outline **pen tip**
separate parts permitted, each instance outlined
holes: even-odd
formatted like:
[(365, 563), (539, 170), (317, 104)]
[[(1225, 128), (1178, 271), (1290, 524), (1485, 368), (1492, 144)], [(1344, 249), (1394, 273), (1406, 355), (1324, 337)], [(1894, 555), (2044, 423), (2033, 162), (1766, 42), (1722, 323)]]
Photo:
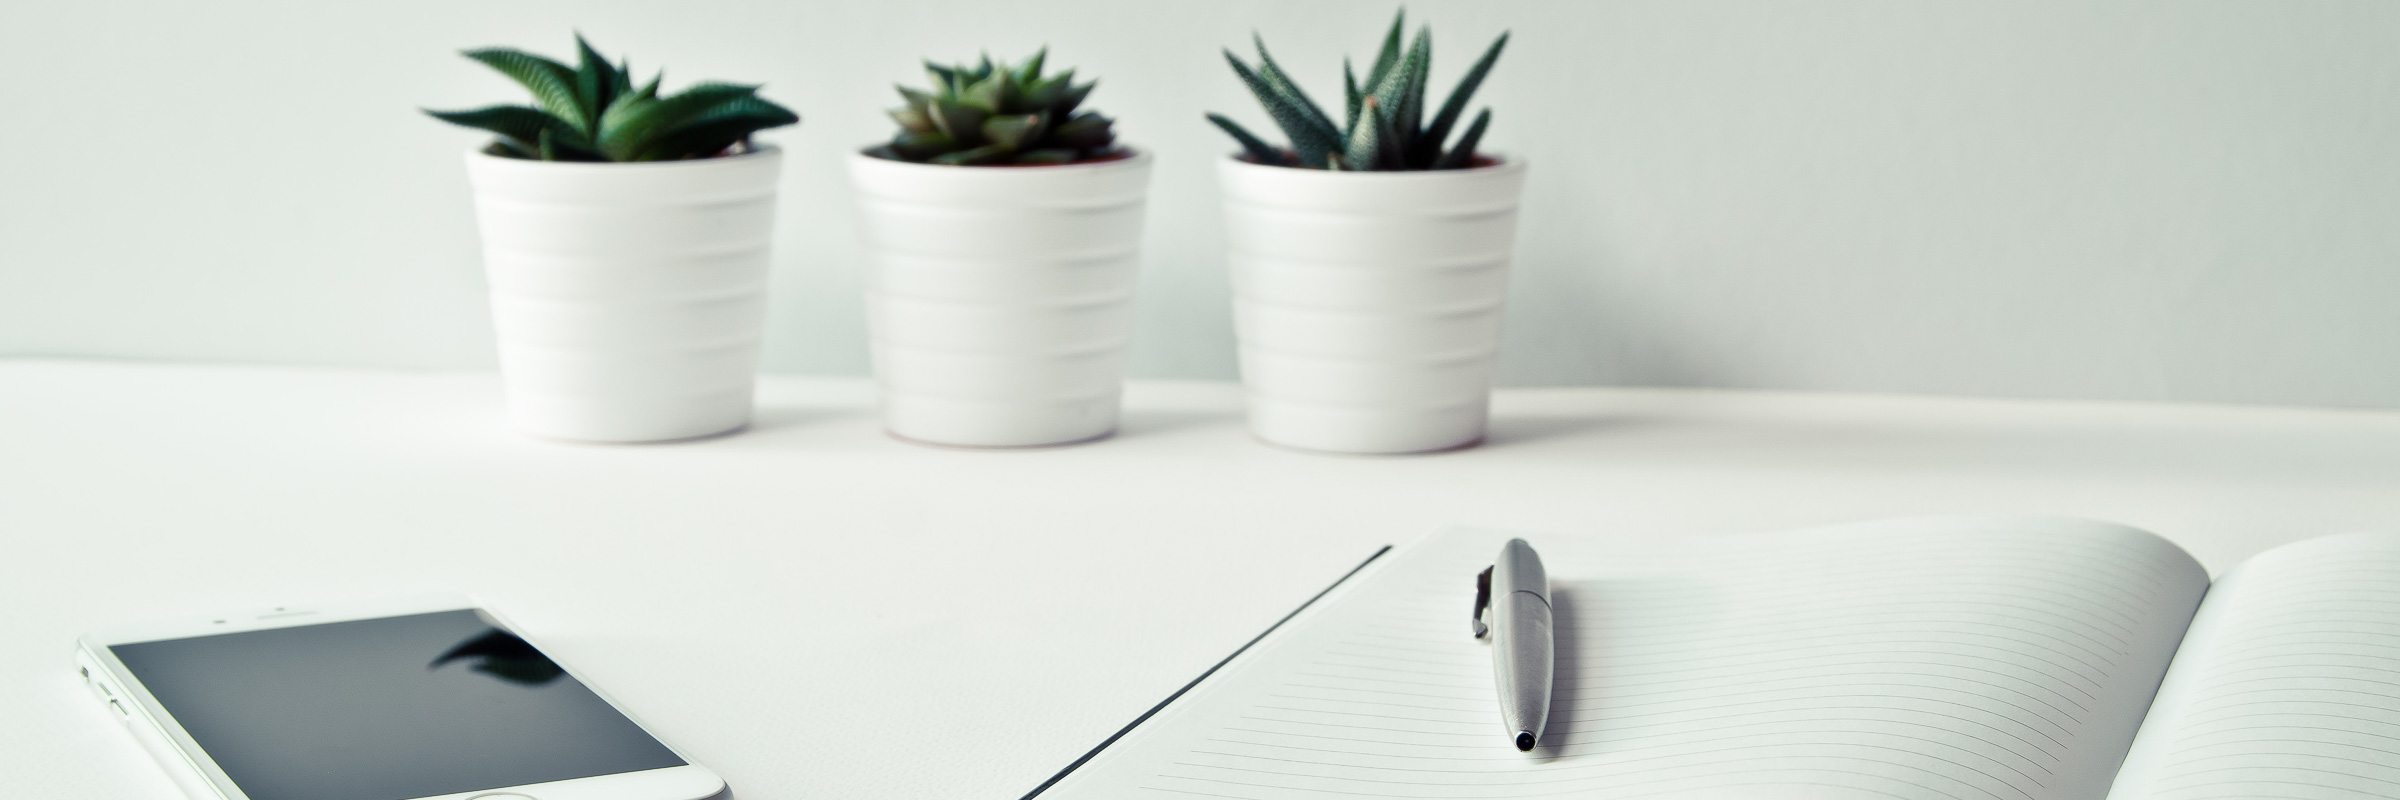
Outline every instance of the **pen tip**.
[(1514, 744), (1520, 751), (1529, 752), (1535, 748), (1536, 744), (1536, 738), (1534, 734), (1530, 732), (1519, 732), (1516, 736)]

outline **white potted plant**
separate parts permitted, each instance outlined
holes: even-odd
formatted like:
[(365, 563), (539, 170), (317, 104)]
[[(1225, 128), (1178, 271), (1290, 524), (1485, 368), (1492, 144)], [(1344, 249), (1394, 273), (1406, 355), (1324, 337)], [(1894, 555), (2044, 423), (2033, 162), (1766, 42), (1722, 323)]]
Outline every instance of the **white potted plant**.
[(1220, 162), (1240, 361), (1253, 434), (1266, 442), (1299, 449), (1347, 453), (1401, 453), (1445, 450), (1477, 443), (1483, 437), (1525, 162), (1476, 150), (1491, 117), (1484, 108), (1450, 146), (1444, 143), (1508, 39), (1505, 33), (1486, 50), (1430, 119), (1425, 119), (1431, 31), (1422, 29), (1404, 53), (1401, 47), (1402, 20), (1397, 17), (1362, 85), (1345, 62), (1345, 116), (1338, 126), (1284, 73), (1258, 41), (1259, 65), (1255, 69), (1227, 50), (1227, 60), (1289, 138), (1290, 147), (1276, 148), (1221, 114), (1207, 117), (1241, 143), (1242, 151)]
[(625, 61), (613, 66), (578, 35), (578, 67), (511, 49), (474, 49), (464, 54), (511, 77), (532, 93), (535, 104), (429, 114), (445, 121), (492, 132), (495, 140), (467, 153), (511, 420), (525, 434), (558, 439), (609, 442), (664, 441), (717, 434), (741, 428), (750, 419), (758, 347), (762, 331), (780, 152), (751, 142), (754, 132), (797, 123), (794, 113), (756, 95), (757, 87), (706, 82), (662, 98), (657, 77), (637, 86)]
[(872, 356), (885, 428), (898, 439), (949, 446), (1013, 447), (1067, 444), (1105, 437), (1116, 427), (1151, 158), (1116, 145), (1111, 119), (1079, 107), (1095, 84), (1074, 82), (1073, 70), (1045, 76), (1043, 52), (1015, 65), (976, 64), (947, 67), (927, 63), (931, 90), (898, 89), (907, 104), (890, 112), (901, 128), (891, 141), (853, 153), (850, 163), (871, 262), (866, 288)]

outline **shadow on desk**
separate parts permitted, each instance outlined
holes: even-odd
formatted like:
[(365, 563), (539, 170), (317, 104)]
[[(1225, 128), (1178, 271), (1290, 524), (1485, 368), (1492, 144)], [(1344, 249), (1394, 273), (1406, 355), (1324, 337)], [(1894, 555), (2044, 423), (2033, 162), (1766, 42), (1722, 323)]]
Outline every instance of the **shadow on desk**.
[[(1612, 416), (1517, 416), (1492, 418), (1483, 441), (1469, 447), (1405, 456), (1410, 457), (1435, 457), (1447, 453), (1519, 446), (1548, 440), (1568, 438), (1594, 430), (1647, 425), (1646, 421), (1636, 418)], [(1115, 438), (1121, 439), (1173, 434), (1213, 427), (1222, 435), (1245, 438), (1261, 446), (1272, 447), (1251, 437), (1243, 412), (1237, 411), (1135, 410), (1128, 408)]]
[[(881, 430), (878, 410), (848, 405), (761, 402), (755, 409), (751, 424), (738, 431), (688, 441), (699, 442), (735, 439), (758, 443), (789, 439), (813, 429)], [(1495, 415), (1490, 421), (1484, 441), (1463, 449), (1416, 455), (1411, 457), (1436, 457), (1448, 453), (1519, 447), (1555, 440), (1570, 439), (1600, 430), (1650, 427), (1659, 421), (1635, 416), (1607, 415)], [(1118, 430), (1107, 438), (1084, 446), (1106, 446), (1108, 441), (1162, 437), (1226, 436), (1270, 447), (1251, 438), (1244, 413), (1239, 409), (1148, 409), (1124, 408)]]
[(816, 426), (825, 423), (848, 422), (874, 417), (877, 413), (872, 409), (861, 409), (846, 407), (822, 407), (760, 404), (754, 411), (751, 423), (744, 430), (747, 434)]
[(1125, 409), (1122, 413), (1118, 429), (1113, 438), (1140, 437), (1172, 433), (1206, 427), (1222, 427), (1231, 435), (1246, 436), (1245, 422), (1240, 411), (1206, 411)]
[(1490, 420), (1485, 438), (1480, 448), (1500, 448), (1518, 446), (1549, 440), (1571, 438), (1579, 434), (1606, 428), (1632, 428), (1648, 424), (1640, 418), (1615, 416), (1496, 416)]

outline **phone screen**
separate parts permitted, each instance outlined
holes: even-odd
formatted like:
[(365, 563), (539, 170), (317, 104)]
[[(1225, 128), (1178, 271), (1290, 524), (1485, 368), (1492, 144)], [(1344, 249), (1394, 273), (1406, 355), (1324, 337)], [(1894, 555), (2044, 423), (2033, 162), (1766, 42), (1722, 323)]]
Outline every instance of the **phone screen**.
[(251, 800), (398, 800), (678, 766), (685, 762), (537, 650), (478, 611), (461, 610), (117, 645), (109, 648)]

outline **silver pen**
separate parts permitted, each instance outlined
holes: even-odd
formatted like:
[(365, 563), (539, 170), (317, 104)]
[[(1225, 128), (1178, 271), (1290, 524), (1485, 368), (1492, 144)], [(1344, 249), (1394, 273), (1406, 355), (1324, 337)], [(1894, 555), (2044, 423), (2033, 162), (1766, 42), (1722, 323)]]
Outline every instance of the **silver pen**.
[[(1502, 549), (1494, 564), (1478, 575), (1473, 629), (1476, 637), (1491, 639), (1495, 677), (1505, 730), (1519, 751), (1532, 751), (1537, 745), (1545, 727), (1553, 688), (1555, 646), (1549, 588), (1544, 568), (1536, 552), (1523, 539), (1511, 539)], [(1488, 610), (1491, 623), (1484, 621)]]

